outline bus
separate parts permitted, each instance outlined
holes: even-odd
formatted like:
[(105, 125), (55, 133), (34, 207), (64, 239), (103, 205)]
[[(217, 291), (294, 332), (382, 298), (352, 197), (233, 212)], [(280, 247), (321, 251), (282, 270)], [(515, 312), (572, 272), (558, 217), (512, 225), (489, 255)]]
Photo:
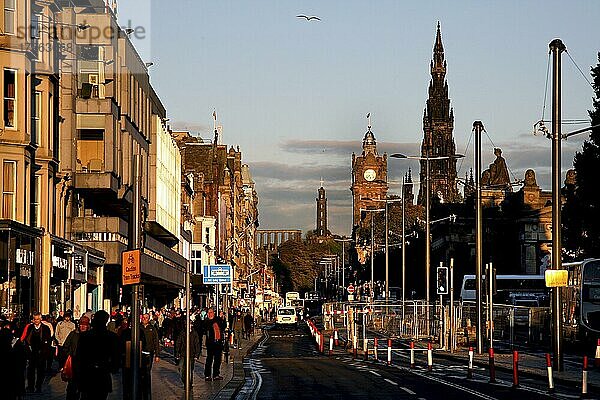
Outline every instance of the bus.
[[(549, 290), (546, 288), (544, 275), (496, 275), (496, 291), (494, 298), (494, 303), (511, 303), (516, 297), (531, 298), (536, 298), (539, 305), (544, 306), (549, 305)], [(461, 286), (460, 301), (475, 301), (476, 297), (476, 282), (475, 275), (465, 275)], [(487, 294), (486, 276), (482, 275), (482, 296), (484, 299)]]
[(585, 259), (587, 260), (569, 263), (565, 263), (561, 266), (568, 271), (568, 286), (561, 289), (561, 302), (563, 317), (563, 331), (565, 339), (576, 342), (576, 341), (583, 342), (595, 341), (600, 335), (600, 259)]
[(286, 292), (285, 297), (285, 306), (293, 306), (292, 302), (298, 300), (300, 300), (300, 296), (299, 292)]

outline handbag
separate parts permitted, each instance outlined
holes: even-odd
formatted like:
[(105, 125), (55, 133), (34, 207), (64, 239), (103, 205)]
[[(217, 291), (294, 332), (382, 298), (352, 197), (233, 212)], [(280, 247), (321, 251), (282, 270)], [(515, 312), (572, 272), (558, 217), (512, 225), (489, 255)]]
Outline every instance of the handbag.
[(69, 355), (66, 360), (62, 370), (61, 373), (61, 379), (66, 382), (67, 381), (71, 380), (73, 377), (72, 363), (72, 359), (71, 355)]

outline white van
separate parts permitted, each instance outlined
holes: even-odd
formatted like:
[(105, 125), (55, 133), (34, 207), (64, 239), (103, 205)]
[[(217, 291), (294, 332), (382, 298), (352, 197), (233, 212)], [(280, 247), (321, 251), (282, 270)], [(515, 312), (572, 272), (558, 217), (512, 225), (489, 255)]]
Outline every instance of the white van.
[(278, 327), (291, 326), (298, 330), (298, 318), (295, 307), (290, 307), (284, 306), (286, 307), (278, 307), (276, 315), (276, 326)]

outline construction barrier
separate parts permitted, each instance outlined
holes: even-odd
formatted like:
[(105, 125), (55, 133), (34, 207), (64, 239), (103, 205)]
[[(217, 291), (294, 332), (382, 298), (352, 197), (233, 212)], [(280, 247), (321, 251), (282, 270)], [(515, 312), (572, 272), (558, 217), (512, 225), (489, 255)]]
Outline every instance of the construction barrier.
[(512, 387), (515, 388), (519, 387), (518, 367), (518, 351), (514, 350), (513, 353), (513, 383)]
[(595, 360), (594, 365), (596, 368), (600, 368), (600, 339), (598, 339), (597, 342), (596, 350), (595, 355)]
[(473, 347), (469, 347), (468, 362), (468, 368), (467, 375), (467, 379), (472, 379), (473, 377), (473, 362), (474, 354)]
[(551, 355), (547, 353), (546, 356), (547, 371), (548, 377), (548, 384), (549, 386), (548, 393), (554, 393), (554, 386), (553, 375), (552, 364)]
[(582, 381), (582, 387), (581, 398), (587, 398), (588, 392), (587, 388), (588, 384), (588, 360), (587, 356), (584, 356), (583, 362)]
[(329, 355), (330, 357), (333, 353), (333, 349), (334, 341), (333, 336), (330, 336), (329, 341)]
[(496, 383), (495, 374), (494, 354), (494, 352), (493, 348), (489, 348), (489, 364), (490, 378), (489, 383)]
[(430, 341), (428, 344), (427, 353), (428, 371), (432, 371), (433, 367), (432, 350), (432, 345)]

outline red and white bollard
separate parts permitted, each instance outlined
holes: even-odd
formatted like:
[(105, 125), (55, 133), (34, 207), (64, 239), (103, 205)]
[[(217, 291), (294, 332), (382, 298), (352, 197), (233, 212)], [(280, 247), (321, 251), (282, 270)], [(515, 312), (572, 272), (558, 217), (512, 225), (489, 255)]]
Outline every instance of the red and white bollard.
[(391, 365), (392, 359), (392, 340), (390, 339), (388, 339), (387, 356), (387, 364), (390, 365)]
[(353, 359), (356, 359), (357, 357), (357, 348), (358, 344), (357, 342), (357, 338), (355, 335), (353, 338)]
[(415, 368), (414, 348), (414, 342), (411, 341), (410, 344), (410, 368), (413, 369)]
[(332, 336), (330, 336), (329, 343), (329, 355), (330, 357), (333, 353), (333, 350), (334, 340)]
[(587, 398), (588, 392), (587, 388), (588, 384), (587, 382), (588, 380), (588, 370), (587, 372), (588, 366), (588, 360), (587, 356), (584, 356), (583, 366), (582, 379), (582, 387), (581, 398)]
[(364, 359), (366, 361), (367, 361), (369, 357), (368, 346), (368, 340), (366, 337), (363, 341)]
[(338, 347), (339, 345), (339, 341), (338, 330), (336, 329), (334, 330), (334, 334), (335, 346)]
[(474, 354), (473, 347), (469, 347), (468, 360), (468, 364), (467, 379), (472, 379), (473, 377), (473, 360)]
[(546, 355), (547, 370), (548, 378), (548, 384), (549, 386), (548, 393), (554, 393), (555, 390), (554, 387), (553, 375), (552, 364), (551, 356), (548, 352)]
[(320, 339), (320, 343), (319, 341), (320, 347), (319, 351), (322, 353), (324, 353), (324, 336), (323, 332), (321, 332), (319, 333)]
[(597, 345), (595, 355), (595, 360), (594, 364), (595, 368), (600, 368), (600, 339), (597, 340)]
[(374, 339), (374, 357), (375, 361), (378, 361), (378, 339), (376, 336)]
[(428, 344), (427, 354), (428, 370), (428, 371), (432, 371), (433, 366), (432, 353), (432, 345), (430, 341)]
[(518, 368), (518, 351), (514, 350), (513, 353), (513, 383), (512, 387), (515, 388), (519, 387)]
[(489, 362), (490, 374), (490, 378), (489, 383), (496, 383), (495, 374), (494, 352), (493, 348), (490, 348), (489, 351)]

